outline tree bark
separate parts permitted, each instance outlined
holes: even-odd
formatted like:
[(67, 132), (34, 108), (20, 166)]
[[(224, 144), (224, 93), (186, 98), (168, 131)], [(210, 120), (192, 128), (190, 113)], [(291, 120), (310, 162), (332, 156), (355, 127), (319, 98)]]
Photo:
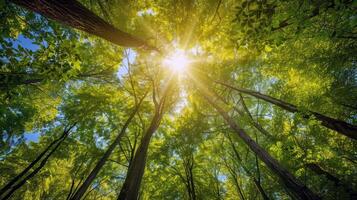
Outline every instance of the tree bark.
[[(40, 165), (36, 168), (28, 175), (19, 182), (19, 183), (11, 185), (8, 192), (6, 191), (3, 193), (0, 194), (5, 194), (4, 197), (1, 198), (1, 200), (5, 200), (10, 198), (13, 193), (22, 186), (30, 179), (38, 173), (43, 167), (47, 162), (47, 161), (49, 158), (57, 149), (66, 138), (69, 134), (70, 130), (76, 125), (74, 123), (69, 129), (65, 129), (64, 133), (62, 135), (59, 139), (57, 143), (53, 149), (48, 153), (40, 163)], [(48, 150), (49, 148), (45, 149)], [(52, 144), (51, 142), (50, 146)], [(14, 183), (16, 183), (15, 181)]]
[(156, 49), (140, 39), (118, 29), (111, 25), (89, 10), (76, 0), (10, 0), (18, 5), (22, 6), (30, 10), (38, 13), (51, 19), (76, 29), (95, 35), (120, 46), (131, 47), (138, 47), (147, 49), (156, 50)]
[(242, 139), (254, 153), (256, 153), (259, 158), (279, 177), (284, 184), (294, 196), (293, 198), (304, 200), (308, 199), (314, 200), (321, 199), (309, 189), (289, 172), (276, 160), (266, 151), (261, 147), (242, 129), (237, 125), (233, 119), (229, 116), (227, 112), (223, 110), (220, 106), (215, 103), (213, 99), (214, 99), (212, 95), (203, 87), (198, 83), (196, 84), (202, 95), (212, 107), (214, 107), (217, 111), (224, 119), (231, 128), (236, 133), (238, 137)]
[(114, 141), (109, 147), (105, 153), (102, 157), (98, 162), (94, 168), (80, 187), (71, 199), (72, 200), (80, 200), (96, 177), (99, 172), (106, 162), (112, 153), (114, 149), (120, 142), (123, 135), (124, 135), (127, 128), (138, 111), (140, 107), (140, 106), (147, 94), (147, 92), (140, 100), (138, 104), (135, 107), (133, 111), (125, 123), (117, 137), (116, 137)]
[(228, 162), (226, 165), (226, 166), (228, 169), (231, 175), (237, 190), (237, 194), (238, 193), (241, 200), (245, 200), (245, 198), (242, 190), (239, 184), (238, 180), (238, 176), (236, 172), (232, 168), (228, 166)]
[(149, 127), (146, 131), (142, 140), (129, 167), (126, 178), (119, 194), (118, 199), (121, 200), (137, 200), (139, 192), (141, 181), (144, 173), (147, 155), (148, 148), (151, 138), (159, 126), (164, 113), (164, 109), (168, 91), (172, 83), (170, 79), (168, 84), (159, 103), (156, 102), (155, 97), (155, 91), (153, 97), (155, 105), (155, 113)]
[[(307, 111), (310, 113), (318, 120), (320, 121), (322, 125), (328, 128), (336, 131), (352, 139), (357, 139), (357, 126), (347, 123), (343, 121), (326, 116), (316, 112), (311, 111)], [(258, 92), (242, 88), (235, 87), (219, 81), (214, 81), (217, 83), (224, 86), (242, 93), (250, 95), (268, 102), (280, 107), (287, 111), (295, 113), (296, 112), (300, 112), (300, 110), (294, 105), (275, 98), (267, 95), (262, 94)], [(305, 114), (304, 118), (309, 118), (310, 116)]]
[[(244, 102), (243, 98), (241, 96), (241, 103), (245, 112), (248, 114), (246, 115), (245, 115), (243, 111), (239, 109), (235, 106), (233, 108), (244, 120), (246, 116), (250, 119), (247, 120), (247, 121), (250, 125), (254, 127), (269, 139), (276, 141), (277, 139), (276, 137), (271, 134), (266, 130), (258, 123), (254, 120)], [(217, 96), (217, 98), (226, 104), (229, 105), (229, 102), (228, 102), (223, 98), (216, 93), (217, 92), (212, 92), (214, 96)]]
[(348, 184), (346, 184), (338, 178), (318, 165), (319, 164), (313, 163), (307, 163), (306, 166), (307, 167), (311, 170), (315, 172), (315, 173), (319, 175), (323, 175), (329, 180), (333, 182), (334, 182), (335, 186), (340, 186), (350, 195), (351, 199), (355, 199), (353, 198), (357, 197), (357, 192), (353, 190), (353, 188)]
[(234, 181), (236, 187), (241, 200), (245, 200), (245, 198), (241, 188), (238, 182), (237, 178), (238, 178), (236, 174), (234, 174), (233, 176), (232, 174)]
[(190, 155), (189, 158), (187, 158), (185, 159), (183, 165), (184, 163), (184, 168), (186, 176), (187, 188), (187, 190), (189, 197), (190, 200), (196, 200), (196, 192), (194, 180), (193, 170), (194, 164), (194, 160), (193, 155)]
[(7, 183), (0, 191), (0, 197), (3, 193), (4, 194), (9, 190), (27, 173), (44, 157), (51, 148), (54, 145), (59, 142), (63, 142), (61, 140), (67, 136), (72, 128), (73, 128), (75, 124), (69, 128), (64, 130), (62, 135), (57, 139), (51, 142), (46, 148), (46, 149), (41, 152), (24, 170)]
[(260, 181), (256, 179), (249, 169), (245, 166), (243, 165), (242, 160), (231, 138), (228, 133), (227, 137), (230, 142), (230, 144), (236, 158), (239, 162), (239, 163), (247, 175), (251, 177), (252, 178), (255, 185), (262, 196), (264, 200), (269, 200), (269, 198), (265, 192), (265, 191), (261, 185)]
[(148, 147), (152, 136), (153, 134), (157, 129), (161, 120), (162, 116), (161, 114), (157, 113), (155, 113), (155, 115), (152, 120), (150, 125), (146, 132), (144, 137), (134, 156), (132, 163), (129, 168), (127, 174), (124, 184), (120, 192), (118, 199), (123, 200), (136, 200), (137, 198), (140, 187), (141, 182), (145, 167)]

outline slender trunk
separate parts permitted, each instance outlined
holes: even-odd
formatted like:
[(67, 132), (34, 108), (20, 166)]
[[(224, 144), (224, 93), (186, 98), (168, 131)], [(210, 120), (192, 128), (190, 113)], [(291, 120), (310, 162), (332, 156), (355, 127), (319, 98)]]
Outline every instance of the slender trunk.
[(239, 184), (237, 179), (235, 177), (234, 181), (235, 179), (235, 183), (239, 193), (241, 200), (245, 200), (242, 190)]
[(263, 134), (268, 137), (268, 138), (276, 141), (278, 139), (270, 133), (265, 129), (257, 122), (254, 120), (250, 112), (249, 111), (248, 107), (246, 105), (244, 100), (242, 96), (240, 94), (241, 103), (243, 108), (247, 114), (250, 119), (252, 125)]
[(61, 23), (88, 33), (100, 37), (120, 46), (133, 47), (140, 47), (148, 49), (155, 49), (142, 40), (131, 35), (116, 28), (105, 21), (85, 7), (82, 4), (75, 0), (10, 0), (13, 2), (30, 10), (38, 13)]
[[(82, 177), (74, 189), (71, 193), (69, 197), (67, 198), (69, 199), (74, 195), (79, 188), (79, 187), (83, 181), (84, 179), (84, 177)], [(85, 199), (84, 197), (83, 199)]]
[(24, 81), (17, 84), (18, 85), (26, 85), (31, 84), (38, 83), (44, 80), (42, 79), (27, 79), (29, 80), (24, 80)]
[[(80, 184), (83, 179), (83, 177), (76, 186), (74, 189), (75, 184), (75, 180), (79, 172), (82, 168), (83, 164), (87, 161), (85, 160), (84, 159), (76, 170), (73, 177), (72, 176), (72, 181), (71, 185), (70, 190), (66, 198), (66, 200), (69, 200), (71, 196), (72, 198), (74, 192), (75, 193), (77, 190), (79, 184), (80, 186)], [(85, 153), (84, 157), (88, 156), (87, 155), (87, 153)]]
[(262, 196), (264, 200), (270, 200), (269, 198), (262, 187), (260, 183), (257, 179), (254, 178), (253, 181), (259, 192)]
[(187, 191), (188, 197), (189, 200), (191, 200), (191, 186), (188, 178), (187, 177), (187, 173), (185, 168), (185, 172), (186, 178), (184, 179)]
[(316, 174), (321, 175), (325, 175), (326, 177), (326, 178), (335, 183), (336, 186), (340, 185), (341, 181), (339, 179), (328, 172), (320, 167), (318, 164), (314, 163), (309, 163), (305, 165), (311, 170), (315, 172)]
[(271, 157), (269, 153), (262, 148), (242, 129), (236, 124), (234, 120), (230, 117), (226, 111), (225, 111), (218, 105), (213, 101), (213, 96), (198, 83), (195, 85), (197, 85), (200, 90), (200, 92), (208, 102), (211, 105), (216, 109), (228, 124), (235, 132), (249, 147), (253, 152), (257, 154), (260, 159), (279, 177), (287, 188), (293, 193), (295, 198), (300, 199), (315, 199), (321, 199), (315, 194), (283, 167), (282, 167), (278, 161)]
[(4, 75), (0, 74), (0, 89), (4, 88), (6, 89), (10, 87), (18, 86), (23, 85), (34, 84), (42, 82), (44, 80), (41, 78), (33, 78), (25, 79), (17, 75)]
[(247, 167), (243, 165), (242, 160), (231, 138), (228, 134), (227, 136), (230, 142), (231, 147), (234, 153), (236, 158), (239, 162), (241, 166), (247, 175), (252, 178), (255, 185), (262, 196), (264, 200), (269, 200), (269, 198), (262, 187), (259, 179), (258, 181)]
[(122, 200), (137, 200), (141, 182), (144, 172), (146, 162), (148, 147), (152, 136), (159, 126), (164, 113), (164, 109), (168, 91), (172, 82), (170, 79), (168, 84), (159, 103), (157, 103), (155, 98), (155, 94), (153, 94), (154, 101), (155, 105), (155, 113), (150, 125), (146, 131), (142, 140), (128, 169), (127, 175), (122, 188), (117, 199)]
[(70, 190), (66, 198), (66, 200), (67, 200), (71, 197), (73, 190), (75, 182), (75, 180), (73, 177), (71, 185)]
[(190, 176), (186, 168), (186, 167), (185, 165), (185, 170), (186, 180), (185, 180), (186, 182), (188, 197), (189, 200), (193, 200), (193, 194), (192, 196), (193, 192), (192, 187), (190, 179)]
[(7, 183), (0, 191), (0, 195), (11, 189), (11, 187), (15, 184), (39, 162), (51, 148), (54, 145), (63, 139), (70, 131), (73, 127), (73, 126), (68, 129), (66, 129), (64, 130), (62, 135), (57, 139), (53, 141), (47, 146), (45, 150), (40, 153), (24, 170)]
[[(357, 138), (357, 126), (353, 125), (337, 119), (331, 118), (329, 117), (316, 112), (311, 111), (307, 111), (311, 114), (318, 120), (320, 121), (322, 125), (328, 128), (336, 131), (348, 137), (356, 140)], [(258, 92), (242, 88), (235, 87), (219, 81), (214, 81), (217, 83), (229, 88), (237, 91), (243, 93), (250, 95), (263, 100), (267, 102), (271, 103), (284, 109), (287, 111), (295, 113), (296, 112), (300, 112), (300, 110), (294, 105), (275, 98), (267, 95), (262, 94)], [(310, 116), (305, 114), (304, 118), (309, 118)]]
[(152, 136), (153, 134), (157, 129), (161, 120), (162, 116), (161, 114), (157, 113), (155, 113), (155, 115), (152, 120), (150, 125), (145, 134), (144, 138), (143, 138), (141, 143), (136, 152), (134, 158), (130, 167), (128, 170), (126, 179), (125, 180), (124, 184), (120, 192), (118, 199), (123, 200), (136, 200), (139, 190), (141, 182), (145, 167), (148, 147)]
[[(230, 174), (236, 188), (237, 192), (240, 197), (241, 200), (245, 200), (245, 198), (238, 181), (238, 175), (236, 171), (236, 169), (229, 165), (226, 161), (226, 159), (224, 159), (225, 166), (227, 167), (229, 174)], [(238, 155), (237, 159), (240, 163), (241, 166), (248, 175), (250, 177), (252, 177), (249, 171), (246, 171), (244, 166), (241, 163), (241, 162), (240, 158), (238, 154), (235, 155)], [(231, 141), (231, 145), (234, 150), (235, 151), (236, 151), (234, 146), (232, 142)], [(237, 166), (234, 162), (234, 166), (237, 167)]]
[(84, 195), (88, 188), (94, 180), (99, 172), (106, 162), (112, 153), (115, 147), (119, 144), (122, 137), (125, 133), (127, 128), (138, 111), (140, 107), (141, 104), (146, 96), (146, 93), (140, 100), (138, 104), (135, 107), (133, 111), (125, 123), (117, 137), (116, 137), (114, 141), (109, 147), (105, 153), (102, 157), (98, 162), (95, 167), (90, 173), (86, 179), (71, 199), (72, 200), (79, 200)]
[(238, 181), (238, 177), (236, 173), (233, 169), (230, 169), (230, 172), (233, 180), (235, 184), (236, 188), (241, 200), (245, 200), (245, 198), (241, 188)]
[(69, 134), (70, 130), (75, 126), (73, 125), (68, 129), (64, 131), (65, 135), (64, 133), (60, 138), (60, 139), (53, 149), (48, 153), (40, 163), (38, 167), (36, 168), (29, 174), (18, 183), (16, 185), (12, 185), (9, 191), (4, 193), (5, 194), (3, 198), (1, 198), (1, 200), (5, 200), (10, 198), (13, 193), (22, 186), (30, 179), (36, 175), (44, 166), (49, 158), (57, 149), (66, 138)]
[(334, 182), (335, 186), (340, 186), (344, 188), (344, 189), (351, 197), (351, 199), (353, 199), (352, 197), (356, 197), (357, 196), (357, 192), (353, 190), (353, 188), (348, 184), (346, 184), (338, 178), (322, 168), (317, 164), (315, 163), (309, 163), (305, 165), (309, 168), (309, 169), (313, 171), (317, 174), (319, 175), (323, 175), (329, 180), (333, 182)]
[(196, 200), (196, 191), (195, 187), (193, 174), (192, 167), (190, 167), (190, 172), (189, 170), (190, 176), (190, 180), (192, 192), (192, 200)]
[[(248, 116), (249, 120), (246, 121), (250, 124), (250, 125), (254, 127), (258, 130), (264, 135), (268, 138), (272, 140), (276, 140), (278, 139), (266, 130), (258, 123), (254, 120), (244, 102), (243, 98), (241, 98), (241, 103), (245, 112), (248, 114), (246, 115), (245, 115), (243, 111), (234, 106), (233, 108), (243, 119), (246, 116)], [(214, 92), (212, 92), (215, 96), (223, 102), (228, 105), (230, 104), (224, 99), (216, 93)]]
[(196, 200), (196, 191), (194, 181), (193, 169), (194, 163), (194, 159), (192, 154), (189, 159), (188, 157), (188, 160), (184, 161), (184, 166), (186, 177), (187, 186), (189, 198), (191, 200)]

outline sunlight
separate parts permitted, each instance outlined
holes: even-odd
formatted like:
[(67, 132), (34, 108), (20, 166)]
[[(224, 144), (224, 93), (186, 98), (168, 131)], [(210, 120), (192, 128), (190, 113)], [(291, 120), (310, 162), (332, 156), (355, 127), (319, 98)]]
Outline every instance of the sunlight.
[(168, 67), (171, 70), (177, 73), (184, 73), (190, 63), (190, 59), (188, 58), (183, 50), (176, 50), (176, 51), (163, 60), (163, 65)]

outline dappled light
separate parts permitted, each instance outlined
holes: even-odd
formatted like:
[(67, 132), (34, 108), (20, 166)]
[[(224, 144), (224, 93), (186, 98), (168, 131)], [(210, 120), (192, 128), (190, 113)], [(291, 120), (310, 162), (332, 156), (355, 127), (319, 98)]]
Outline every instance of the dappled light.
[(356, 1), (306, 1), (198, 0), (194, 1), (140, 0), (133, 1), (83, 0), (10, 0), (0, 4), (0, 200), (17, 199), (118, 200), (195, 200), (228, 199), (254, 200), (285, 199), (314, 200), (357, 199), (357, 167), (356, 162), (357, 142), (357, 68)]

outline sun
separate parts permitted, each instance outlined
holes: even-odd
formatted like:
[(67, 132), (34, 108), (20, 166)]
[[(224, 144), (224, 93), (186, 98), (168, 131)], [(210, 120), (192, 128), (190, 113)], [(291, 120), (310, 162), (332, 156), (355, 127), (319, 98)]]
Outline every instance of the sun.
[(171, 54), (163, 60), (163, 64), (166, 68), (167, 67), (174, 72), (179, 73), (184, 73), (190, 63), (190, 59), (188, 58), (183, 50), (177, 50)]

